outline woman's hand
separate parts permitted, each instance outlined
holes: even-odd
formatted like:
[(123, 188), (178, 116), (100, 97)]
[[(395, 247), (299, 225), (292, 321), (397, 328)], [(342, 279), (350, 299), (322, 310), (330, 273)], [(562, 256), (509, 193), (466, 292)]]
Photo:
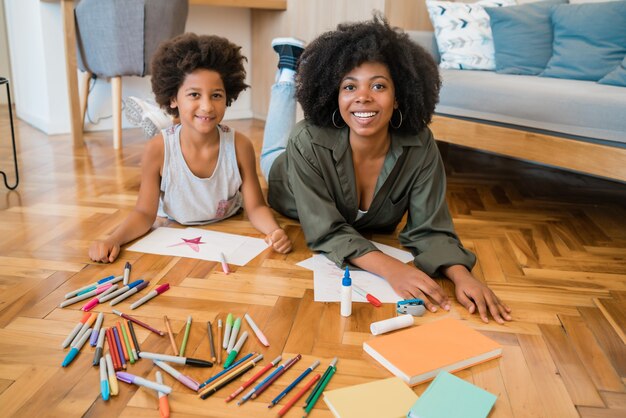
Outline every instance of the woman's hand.
[(120, 250), (120, 245), (108, 239), (104, 240), (97, 240), (92, 243), (89, 249), (89, 255), (90, 259), (96, 262), (108, 263), (112, 262), (116, 259), (119, 254)]
[(511, 321), (512, 317), (510, 315), (511, 309), (499, 299), (489, 287), (472, 276), (470, 272), (463, 266), (451, 266), (445, 270), (445, 274), (455, 283), (455, 291), (458, 301), (472, 314), (477, 310), (483, 322), (488, 323), (488, 311), (498, 323), (503, 324), (507, 321)]
[(292, 248), (292, 244), (289, 238), (283, 229), (279, 228), (266, 235), (265, 242), (269, 245), (271, 245), (274, 251), (284, 254), (290, 252)]
[[(451, 308), (448, 297), (440, 286), (431, 278), (426, 274), (415, 267), (404, 264), (398, 262), (394, 267), (391, 274), (384, 276), (397, 294), (406, 299), (418, 298), (423, 300), (427, 309), (432, 312), (437, 312), (437, 305), (447, 311)], [(431, 298), (436, 304), (432, 303)]]

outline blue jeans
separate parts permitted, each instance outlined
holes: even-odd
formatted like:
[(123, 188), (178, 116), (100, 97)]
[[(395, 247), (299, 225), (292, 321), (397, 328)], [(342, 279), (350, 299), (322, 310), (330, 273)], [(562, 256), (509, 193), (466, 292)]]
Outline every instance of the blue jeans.
[(263, 143), (261, 151), (260, 162), (260, 168), (266, 180), (268, 180), (271, 167), (278, 156), (284, 152), (286, 148), (290, 133), (296, 122), (296, 113), (295, 82), (281, 82), (273, 85), (271, 90), (270, 103), (266, 120)]

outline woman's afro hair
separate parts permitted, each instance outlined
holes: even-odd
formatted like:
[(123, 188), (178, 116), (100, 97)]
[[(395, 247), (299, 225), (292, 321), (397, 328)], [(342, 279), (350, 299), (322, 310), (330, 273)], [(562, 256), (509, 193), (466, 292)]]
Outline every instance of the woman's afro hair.
[(246, 73), (243, 63), (248, 59), (241, 54), (241, 47), (222, 37), (205, 35), (197, 35), (193, 33), (185, 33), (162, 43), (158, 48), (151, 61), (151, 83), (156, 102), (169, 113), (177, 117), (179, 109), (168, 106), (172, 99), (176, 97), (178, 90), (183, 83), (187, 75), (198, 69), (205, 69), (215, 71), (220, 74), (226, 91), (226, 105), (229, 106), (238, 96), (242, 91), (249, 87), (245, 82)]
[(436, 63), (428, 52), (410, 40), (407, 34), (392, 28), (380, 14), (375, 14), (372, 20), (363, 22), (339, 24), (336, 30), (324, 33), (311, 42), (305, 49), (300, 58), (298, 64), (296, 96), (302, 107), (306, 118), (316, 125), (326, 127), (333, 127), (332, 114), (338, 107), (339, 86), (343, 77), (350, 71), (366, 62), (380, 62), (388, 67), (395, 86), (396, 99), (403, 116), (403, 124), (396, 130), (403, 133), (416, 134), (430, 123), (438, 97), (441, 84)]

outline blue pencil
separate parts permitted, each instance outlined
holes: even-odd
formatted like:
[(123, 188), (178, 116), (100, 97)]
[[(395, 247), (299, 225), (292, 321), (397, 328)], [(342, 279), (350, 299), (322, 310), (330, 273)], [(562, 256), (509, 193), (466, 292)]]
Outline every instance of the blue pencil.
[(248, 359), (253, 356), (254, 353), (249, 353), (241, 359), (233, 364), (229, 367), (223, 370), (214, 376), (211, 377), (204, 382), (199, 385), (199, 389), (203, 388), (205, 386), (221, 376)]
[(238, 400), (238, 405), (240, 405), (244, 403), (260, 388), (267, 382), (271, 379), (278, 373), (280, 373), (285, 366), (285, 363), (284, 363), (277, 367), (275, 371), (268, 376), (245, 395), (244, 396), (239, 402)]
[(301, 374), (291, 383), (275, 398), (271, 402), (268, 408), (272, 408), (274, 406), (285, 396), (302, 380), (321, 363), (317, 360)]

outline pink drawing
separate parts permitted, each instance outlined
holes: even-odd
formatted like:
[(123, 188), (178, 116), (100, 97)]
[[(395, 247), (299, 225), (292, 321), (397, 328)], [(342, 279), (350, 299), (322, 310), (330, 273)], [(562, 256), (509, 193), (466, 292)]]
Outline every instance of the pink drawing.
[(172, 247), (177, 246), (186, 245), (196, 252), (199, 252), (199, 244), (204, 244), (206, 243), (201, 241), (201, 236), (191, 239), (180, 238), (185, 242), (170, 245), (167, 247)]

